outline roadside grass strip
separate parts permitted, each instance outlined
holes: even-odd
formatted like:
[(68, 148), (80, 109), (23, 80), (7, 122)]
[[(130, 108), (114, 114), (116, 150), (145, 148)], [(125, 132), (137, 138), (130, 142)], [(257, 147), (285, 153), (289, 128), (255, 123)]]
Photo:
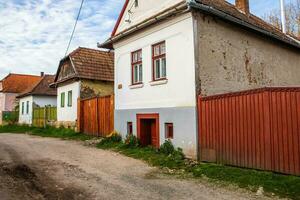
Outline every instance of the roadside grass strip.
[(24, 125), (7, 125), (3, 126), (0, 126), (0, 133), (25, 133), (30, 135), (34, 135), (44, 137), (48, 137), (59, 138), (69, 140), (79, 140), (83, 141), (91, 139), (93, 137), (85, 135), (81, 133), (78, 133), (73, 130), (64, 128), (56, 128), (48, 126), (49, 127), (44, 128), (36, 127), (32, 127)]
[[(300, 200), (300, 177), (250, 169), (207, 163), (201, 163), (187, 159), (184, 156), (181, 149), (174, 147), (170, 141), (167, 141), (158, 149), (151, 147), (140, 147), (137, 137), (130, 135), (124, 141), (118, 133), (114, 132), (103, 139), (97, 144), (97, 148), (107, 150), (111, 150), (133, 158), (142, 160), (153, 166), (161, 168), (165, 173), (179, 175), (181, 178), (190, 177), (208, 180), (223, 185), (227, 185), (231, 184), (255, 192), (263, 188), (263, 190), (267, 196), (272, 196), (276, 195), (280, 197)], [(31, 127), (27, 126), (7, 125), (5, 126), (0, 126), (0, 133), (24, 133), (44, 137), (51, 137), (72, 140), (79, 140), (83, 141), (93, 139), (93, 137), (82, 134), (69, 129), (48, 127), (44, 128)]]
[[(124, 141), (120, 140), (114, 142), (108, 139), (103, 139), (97, 146), (98, 148), (103, 149), (112, 150), (133, 158), (143, 160), (149, 164), (163, 169), (167, 168), (166, 172), (171, 171), (171, 174), (180, 174), (184, 177), (202, 178), (225, 185), (231, 184), (255, 192), (257, 192), (261, 187), (267, 196), (273, 196), (275, 195), (282, 198), (300, 199), (300, 177), (288, 175), (278, 174), (276, 173), (236, 167), (207, 163), (199, 163), (185, 159), (180, 149), (175, 149), (174, 147), (170, 147), (170, 142), (166, 141), (166, 143), (161, 146), (160, 150), (151, 147), (129, 146)], [(166, 147), (170, 149), (165, 151)]]

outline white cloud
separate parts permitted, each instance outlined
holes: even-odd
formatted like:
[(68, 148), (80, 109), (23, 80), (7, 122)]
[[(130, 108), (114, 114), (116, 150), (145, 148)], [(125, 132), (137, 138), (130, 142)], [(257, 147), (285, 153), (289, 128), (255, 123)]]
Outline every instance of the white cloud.
[[(55, 73), (58, 65), (59, 61), (64, 55), (80, 4), (80, 0), (9, 0), (4, 3), (0, 2), (0, 78), (3, 78), (8, 72), (17, 73), (37, 74), (41, 71), (48, 73)], [(114, 25), (117, 16), (123, 3), (123, 0), (85, 0), (80, 19), (78, 23), (74, 38), (69, 51), (71, 51), (80, 46), (96, 48), (97, 42), (106, 40)]]

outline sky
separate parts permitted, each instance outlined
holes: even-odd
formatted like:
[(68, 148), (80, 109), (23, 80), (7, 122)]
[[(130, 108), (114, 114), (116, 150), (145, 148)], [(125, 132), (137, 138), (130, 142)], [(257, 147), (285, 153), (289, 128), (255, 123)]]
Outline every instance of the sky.
[[(0, 0), (0, 80), (9, 73), (39, 74), (42, 72), (52, 74), (56, 73), (59, 61), (65, 56), (65, 53), (75, 20), (80, 6), (81, 0)], [(75, 49), (79, 46), (93, 48), (97, 48), (97, 42), (103, 42), (108, 38), (114, 26), (116, 20), (125, 0), (85, 0), (72, 43), (69, 52)], [(279, 0), (250, 0), (250, 5), (252, 13), (261, 16), (274, 8), (279, 8)], [(236, 0), (227, 0), (232, 3)], [(294, 0), (286, 0), (286, 2)]]

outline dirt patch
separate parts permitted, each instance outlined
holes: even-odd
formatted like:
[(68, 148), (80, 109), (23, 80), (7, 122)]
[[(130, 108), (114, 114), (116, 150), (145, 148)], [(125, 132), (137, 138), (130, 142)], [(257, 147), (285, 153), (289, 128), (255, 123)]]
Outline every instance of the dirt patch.
[(143, 200), (178, 199), (219, 199), (226, 200), (237, 199), (242, 200), (255, 199), (269, 199), (264, 197), (259, 197), (254, 193), (243, 190), (238, 190), (235, 188), (221, 187), (208, 184), (206, 180), (201, 181), (190, 179), (181, 179), (181, 174), (176, 174), (168, 169), (160, 169), (148, 166), (145, 162), (126, 157), (117, 153), (84, 146), (82, 142), (67, 141), (63, 140), (25, 135), (0, 134), (0, 200), (14, 200), (18, 199), (27, 200), (42, 200), (47, 199), (54, 200), (87, 200), (92, 199), (111, 200), (120, 199)]
[(25, 164), (0, 163), (0, 175), (3, 180), (1, 183), (7, 185), (9, 190), (14, 193), (15, 196), (25, 196), (21, 199), (48, 199), (52, 200), (56, 199), (65, 200), (82, 199), (86, 199), (89, 195), (82, 190), (77, 188), (65, 186), (60, 183), (57, 183), (52, 179), (46, 175), (46, 174), (36, 170)]

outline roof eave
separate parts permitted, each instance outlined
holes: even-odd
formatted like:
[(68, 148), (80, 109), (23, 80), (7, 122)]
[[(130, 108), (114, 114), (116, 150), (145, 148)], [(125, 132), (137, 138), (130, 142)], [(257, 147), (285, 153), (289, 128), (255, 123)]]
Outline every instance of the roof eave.
[(155, 23), (164, 19), (174, 14), (174, 13), (183, 11), (184, 12), (188, 12), (187, 8), (188, 8), (187, 4), (185, 0), (182, 0), (182, 1), (152, 16), (137, 24), (130, 27), (131, 28), (126, 29), (121, 32), (117, 34), (114, 33), (110, 38), (103, 43), (98, 43), (98, 48), (114, 49), (113, 48), (113, 43), (122, 39), (127, 36), (132, 34), (139, 30), (140, 30), (148, 26), (155, 24)]

